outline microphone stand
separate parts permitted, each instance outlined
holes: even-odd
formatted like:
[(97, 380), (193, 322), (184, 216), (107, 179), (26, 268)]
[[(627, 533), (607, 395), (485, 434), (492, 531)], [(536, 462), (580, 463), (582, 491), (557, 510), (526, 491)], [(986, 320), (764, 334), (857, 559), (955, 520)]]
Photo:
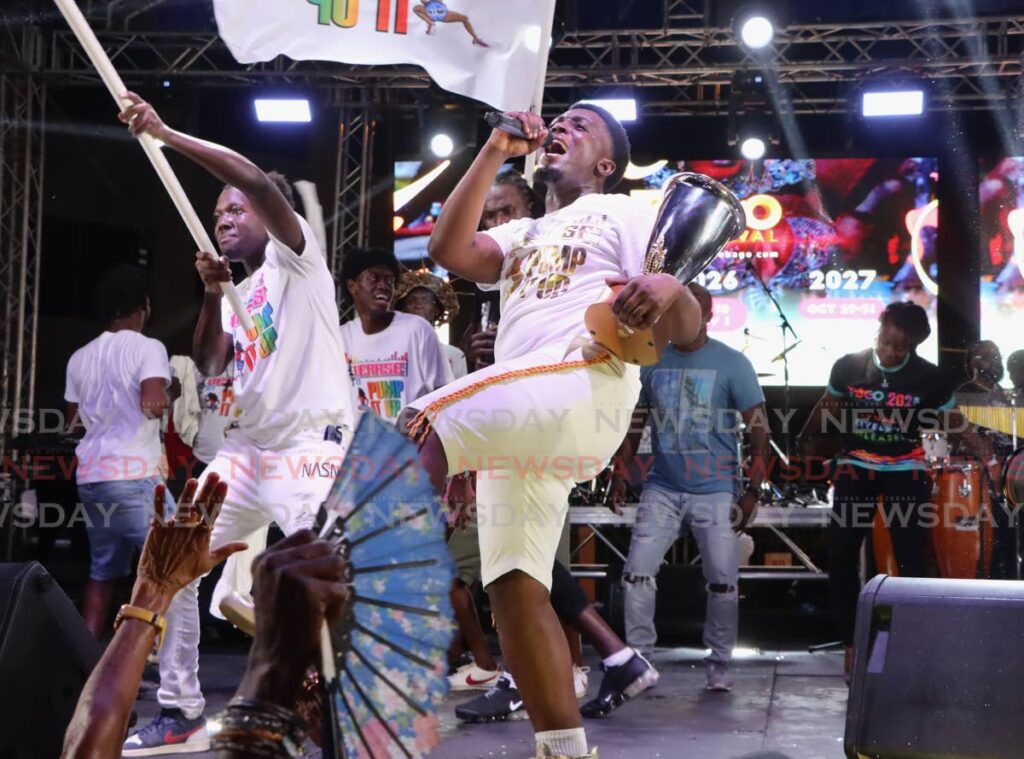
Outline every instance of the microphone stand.
[[(799, 339), (785, 313), (775, 296), (773, 291), (760, 275), (750, 260), (746, 260), (746, 268), (758, 283), (775, 308), (780, 318), (780, 327), (782, 335), (782, 344), (783, 350), (775, 360), (783, 360), (784, 380), (783, 413), (787, 427), (784, 431), (784, 451), (786, 460), (790, 459), (790, 433), (788, 429), (791, 400), (790, 392), (789, 351), (799, 343)], [(794, 341), (793, 345), (789, 346), (788, 339), (790, 335)]]

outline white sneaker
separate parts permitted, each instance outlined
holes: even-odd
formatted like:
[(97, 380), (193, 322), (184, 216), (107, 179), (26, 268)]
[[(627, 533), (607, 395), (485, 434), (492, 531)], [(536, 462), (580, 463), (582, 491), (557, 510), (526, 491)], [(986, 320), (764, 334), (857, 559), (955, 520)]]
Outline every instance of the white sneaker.
[(575, 695), (577, 699), (581, 699), (585, 697), (588, 689), (589, 680), (588, 675), (590, 667), (581, 667), (573, 665), (573, 676)]
[(452, 691), (489, 690), (496, 682), (501, 674), (501, 670), (490, 671), (480, 668), (474, 663), (469, 663), (458, 668), (454, 674), (447, 676)]

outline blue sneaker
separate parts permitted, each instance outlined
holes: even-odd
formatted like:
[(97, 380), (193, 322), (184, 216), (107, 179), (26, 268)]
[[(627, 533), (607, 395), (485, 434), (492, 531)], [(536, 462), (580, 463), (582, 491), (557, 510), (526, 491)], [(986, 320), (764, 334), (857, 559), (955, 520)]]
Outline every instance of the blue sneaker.
[(124, 743), (122, 749), (122, 757), (137, 757), (204, 752), (210, 749), (210, 741), (205, 718), (201, 715), (193, 719), (187, 719), (179, 709), (162, 709), (154, 719), (128, 738)]

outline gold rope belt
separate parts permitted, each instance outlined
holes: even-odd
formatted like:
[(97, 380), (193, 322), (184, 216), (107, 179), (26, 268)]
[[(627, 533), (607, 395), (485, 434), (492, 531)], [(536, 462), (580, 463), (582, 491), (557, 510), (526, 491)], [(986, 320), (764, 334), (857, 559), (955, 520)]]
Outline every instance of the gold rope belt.
[(512, 370), (495, 375), (470, 384), (457, 391), (440, 397), (429, 404), (415, 416), (409, 428), (409, 435), (417, 444), (421, 444), (429, 430), (430, 418), (456, 402), (466, 399), (491, 386), (521, 378), (584, 368), (606, 363), (614, 359), (608, 352), (595, 357), (578, 360)]

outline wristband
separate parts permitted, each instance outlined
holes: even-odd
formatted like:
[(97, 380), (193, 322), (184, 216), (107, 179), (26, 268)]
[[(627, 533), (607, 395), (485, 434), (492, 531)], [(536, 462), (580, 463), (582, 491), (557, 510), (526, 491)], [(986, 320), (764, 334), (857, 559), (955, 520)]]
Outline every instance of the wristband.
[(138, 607), (125, 604), (119, 610), (116, 616), (113, 626), (116, 632), (125, 619), (135, 619), (146, 623), (154, 627), (157, 632), (156, 648), (159, 652), (164, 639), (167, 623), (165, 618), (161, 615), (155, 612)]

